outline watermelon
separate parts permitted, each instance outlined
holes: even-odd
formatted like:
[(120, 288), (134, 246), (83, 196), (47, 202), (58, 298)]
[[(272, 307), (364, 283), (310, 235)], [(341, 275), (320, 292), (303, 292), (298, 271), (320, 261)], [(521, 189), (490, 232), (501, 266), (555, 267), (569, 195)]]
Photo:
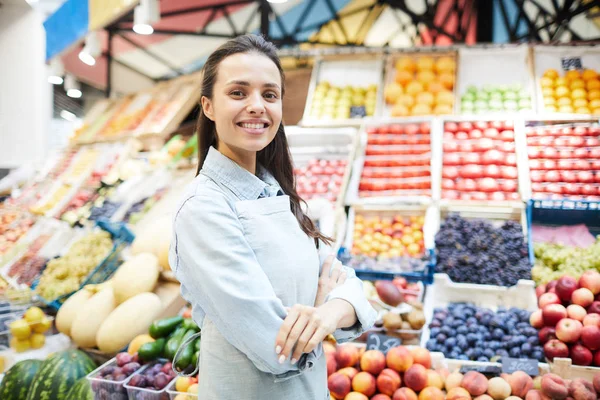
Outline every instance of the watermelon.
[(42, 364), (42, 360), (24, 360), (15, 364), (6, 374), (0, 386), (0, 399), (5, 400), (26, 400), (29, 388), (35, 375)]
[(72, 387), (80, 378), (84, 377), (96, 368), (95, 364), (89, 356), (82, 352), (77, 350), (68, 350), (55, 353), (44, 361), (34, 378), (26, 400), (65, 400), (68, 392)]
[(94, 394), (88, 381), (86, 377), (83, 377), (76, 382), (74, 386), (70, 389), (66, 396), (65, 400), (94, 400)]

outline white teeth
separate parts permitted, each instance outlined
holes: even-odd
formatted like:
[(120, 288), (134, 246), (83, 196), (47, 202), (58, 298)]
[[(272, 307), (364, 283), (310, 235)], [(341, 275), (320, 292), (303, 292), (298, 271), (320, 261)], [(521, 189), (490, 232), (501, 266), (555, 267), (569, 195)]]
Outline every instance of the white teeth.
[(256, 124), (242, 123), (241, 126), (245, 128), (252, 129), (260, 129), (264, 128), (265, 124)]

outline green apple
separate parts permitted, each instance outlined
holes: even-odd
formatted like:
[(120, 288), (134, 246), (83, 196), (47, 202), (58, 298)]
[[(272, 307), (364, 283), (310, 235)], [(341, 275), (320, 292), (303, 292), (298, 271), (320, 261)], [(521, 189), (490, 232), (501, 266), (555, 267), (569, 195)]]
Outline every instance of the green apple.
[(515, 92), (511, 91), (505, 91), (503, 96), (504, 100), (515, 100), (517, 99), (517, 95)]
[(505, 100), (503, 104), (504, 104), (504, 108), (508, 111), (515, 111), (518, 109), (518, 105), (516, 101), (514, 100)]

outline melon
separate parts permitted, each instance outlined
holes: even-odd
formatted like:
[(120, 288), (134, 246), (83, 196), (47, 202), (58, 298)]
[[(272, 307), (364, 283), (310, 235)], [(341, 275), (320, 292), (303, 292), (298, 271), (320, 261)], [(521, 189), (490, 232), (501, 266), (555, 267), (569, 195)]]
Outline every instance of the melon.
[(120, 304), (129, 299), (141, 293), (153, 291), (159, 278), (160, 270), (158, 259), (153, 253), (141, 253), (136, 255), (121, 265), (115, 274), (112, 281), (112, 285), (117, 303)]
[(34, 377), (43, 362), (40, 360), (24, 360), (15, 364), (5, 375), (0, 386), (0, 399), (5, 400), (26, 400), (27, 398), (29, 388)]
[(109, 286), (92, 296), (78, 311), (71, 327), (71, 337), (76, 344), (82, 348), (89, 348), (96, 347), (96, 335), (99, 328), (106, 319), (110, 315), (117, 305), (113, 288)]
[(58, 331), (70, 337), (72, 323), (81, 307), (94, 295), (94, 292), (87, 289), (83, 288), (68, 298), (62, 305), (58, 311), (55, 322)]
[(169, 215), (165, 215), (146, 225), (148, 225), (136, 235), (135, 239), (131, 246), (131, 253), (134, 255), (144, 253), (152, 253), (159, 259), (159, 263), (162, 268), (166, 270), (170, 269), (168, 258), (169, 247), (172, 236), (172, 217)]
[(89, 382), (85, 376), (76, 382), (74, 386), (70, 389), (66, 396), (65, 400), (94, 400), (94, 394), (92, 390)]

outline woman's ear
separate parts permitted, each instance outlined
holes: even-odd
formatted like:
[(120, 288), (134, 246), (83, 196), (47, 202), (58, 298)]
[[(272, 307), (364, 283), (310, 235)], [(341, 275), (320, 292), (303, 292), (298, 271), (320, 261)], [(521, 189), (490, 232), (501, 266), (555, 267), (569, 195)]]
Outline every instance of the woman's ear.
[(203, 111), (203, 112), (210, 120), (214, 122), (214, 111), (212, 103), (212, 101), (208, 98), (202, 95), (201, 100), (201, 104)]

